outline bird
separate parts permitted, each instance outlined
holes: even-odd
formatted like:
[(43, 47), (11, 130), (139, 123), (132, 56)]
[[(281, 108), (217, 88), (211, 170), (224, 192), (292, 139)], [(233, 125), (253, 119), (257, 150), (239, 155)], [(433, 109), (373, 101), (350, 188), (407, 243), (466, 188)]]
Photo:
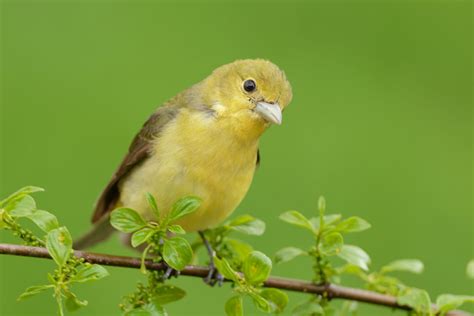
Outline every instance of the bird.
[(292, 88), (283, 70), (273, 63), (264, 59), (242, 59), (218, 67), (209, 76), (173, 97), (155, 110), (134, 138), (127, 153), (97, 201), (92, 218), (93, 228), (73, 245), (75, 249), (87, 248), (108, 238), (114, 231), (109, 222), (109, 215), (116, 207), (127, 207), (136, 210), (146, 219), (151, 220), (154, 216), (145, 198), (145, 194), (149, 193), (156, 197), (156, 203), (162, 214), (166, 214), (179, 198), (189, 195), (198, 196), (202, 201), (198, 209), (177, 221), (187, 232), (202, 232), (220, 224), (236, 209), (247, 193), (260, 161), (259, 142), (261, 135), (272, 125), (281, 125), (282, 113), (292, 100)]

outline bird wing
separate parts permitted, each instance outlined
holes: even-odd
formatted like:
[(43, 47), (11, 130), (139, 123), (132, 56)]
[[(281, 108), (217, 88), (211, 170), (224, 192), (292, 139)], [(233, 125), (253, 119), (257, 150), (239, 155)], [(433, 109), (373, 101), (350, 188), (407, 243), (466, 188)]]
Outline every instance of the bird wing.
[(140, 131), (133, 140), (125, 157), (106, 187), (101, 194), (96, 204), (92, 219), (93, 224), (113, 210), (119, 200), (120, 194), (118, 185), (121, 180), (125, 178), (132, 169), (147, 159), (150, 155), (152, 140), (157, 137), (166, 125), (177, 115), (180, 108), (168, 106), (164, 106), (157, 109), (144, 124)]

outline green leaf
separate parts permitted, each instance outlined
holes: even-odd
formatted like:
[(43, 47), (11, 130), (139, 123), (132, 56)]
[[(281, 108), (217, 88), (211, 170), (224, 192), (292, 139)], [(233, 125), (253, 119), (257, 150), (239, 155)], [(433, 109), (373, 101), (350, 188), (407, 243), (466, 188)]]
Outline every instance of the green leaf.
[(326, 201), (324, 197), (325, 196), (320, 196), (318, 200), (318, 209), (320, 214), (323, 215), (324, 215), (326, 208)]
[(156, 305), (162, 305), (182, 299), (186, 294), (186, 292), (182, 289), (176, 286), (172, 285), (162, 285), (157, 288), (154, 293), (152, 300)]
[(311, 223), (305, 216), (297, 211), (292, 210), (294, 211), (288, 211), (280, 215), (279, 218), (284, 221), (293, 225), (299, 226), (304, 228), (314, 233), (315, 232)]
[(168, 316), (168, 314), (162, 306), (160, 306), (153, 304), (150, 303), (143, 306), (143, 309), (149, 312), (150, 314), (150, 316)]
[(339, 257), (349, 263), (359, 267), (364, 270), (368, 272), (368, 264), (370, 264), (370, 258), (368, 254), (362, 249), (359, 247), (352, 245), (343, 245), (341, 250), (338, 254)]
[(322, 239), (321, 238), (321, 243), (319, 249), (322, 254), (328, 256), (332, 256), (337, 254), (341, 252), (343, 244), (343, 238), (341, 234), (337, 232), (331, 232), (331, 233), (324, 235)]
[(153, 195), (152, 194), (147, 192), (146, 194), (146, 198), (148, 203), (157, 219), (158, 221), (160, 218), (160, 213), (155, 199)]
[(255, 218), (249, 215), (243, 215), (229, 222), (227, 225), (230, 229), (244, 233), (250, 235), (262, 235), (265, 230), (265, 223), (261, 220)]
[(131, 243), (133, 247), (136, 247), (142, 244), (148, 240), (155, 232), (155, 230), (151, 228), (147, 227), (144, 227), (137, 231), (132, 234)]
[(269, 302), (272, 308), (272, 312), (275, 313), (279, 313), (283, 312), (288, 303), (288, 297), (286, 293), (277, 289), (272, 288), (268, 288), (261, 291), (260, 295)]
[(407, 288), (397, 299), (398, 304), (412, 307), (416, 312), (420, 313), (431, 314), (431, 301), (428, 293), (424, 290), (419, 289), (415, 288)]
[(436, 302), (437, 308), (438, 306), (438, 311), (443, 313), (457, 308), (466, 303), (471, 302), (469, 303), (474, 303), (474, 296), (457, 295), (447, 294), (442, 294), (437, 298)]
[(252, 251), (244, 262), (243, 267), (243, 273), (246, 279), (250, 284), (255, 285), (259, 284), (265, 281), (269, 277), (272, 267), (272, 263), (270, 259), (266, 255), (261, 252), (257, 251)]
[(360, 232), (369, 229), (371, 226), (368, 222), (361, 218), (356, 216), (352, 217), (350, 217), (344, 220), (337, 225), (335, 229), (338, 231), (346, 233), (355, 232)]
[(243, 263), (249, 254), (254, 249), (248, 244), (239, 240), (225, 237), (220, 247), (219, 252), (229, 263), (234, 269), (240, 271)]
[(314, 301), (310, 300), (312, 301), (305, 302), (299, 305), (294, 308), (291, 315), (294, 316), (298, 316), (317, 315), (325, 315), (325, 313), (323, 309), (319, 304)]
[(72, 312), (77, 310), (83, 307), (87, 306), (88, 302), (85, 300), (79, 300), (76, 295), (71, 292), (68, 292), (66, 295), (65, 306), (68, 311)]
[(240, 278), (236, 271), (234, 271), (226, 259), (224, 258), (221, 259), (216, 256), (213, 257), (214, 263), (219, 273), (221, 273), (226, 279), (231, 280), (235, 282), (239, 282)]
[(47, 289), (54, 288), (54, 285), (50, 284), (51, 285), (47, 285), (33, 286), (29, 287), (16, 299), (19, 300), (19, 301), (30, 297), (43, 292), (47, 290)]
[(203, 200), (198, 197), (194, 196), (187, 196), (180, 199), (176, 202), (175, 202), (169, 215), (169, 222), (174, 221), (188, 214), (195, 212), (200, 206)]
[(382, 273), (386, 273), (394, 271), (404, 271), (419, 274), (423, 272), (424, 268), (423, 262), (417, 259), (400, 259), (402, 260), (398, 260), (394, 261), (383, 267), (382, 267), (381, 271)]
[(25, 195), (31, 194), (36, 192), (40, 192), (44, 191), (44, 189), (39, 187), (31, 186), (27, 186), (20, 189), (9, 196), (5, 199), (0, 202), (0, 207), (4, 207), (13, 201)]
[(148, 311), (141, 307), (138, 307), (124, 313), (124, 316), (151, 316), (152, 314)]
[(193, 254), (191, 247), (186, 239), (179, 237), (174, 237), (170, 239), (165, 239), (163, 247), (163, 258), (168, 265), (174, 269), (178, 270), (182, 270), (185, 266), (191, 262)]
[(347, 316), (351, 315), (353, 316), (357, 316), (358, 304), (358, 302), (354, 301), (345, 301), (342, 305), (340, 310), (341, 314), (339, 315), (343, 316), (347, 315)]
[(408, 287), (404, 284), (398, 279), (390, 276), (377, 273), (373, 273), (368, 275), (360, 275), (363, 280), (368, 283), (368, 289), (373, 291), (380, 292), (396, 296), (404, 293), (403, 291)]
[(102, 266), (97, 264), (83, 264), (83, 265), (78, 266), (76, 275), (71, 278), (71, 281), (76, 282), (82, 283), (93, 280), (98, 280), (103, 278), (109, 275), (108, 271)]
[(142, 217), (135, 210), (128, 208), (118, 208), (111, 213), (110, 220), (111, 225), (118, 230), (127, 233), (131, 233), (138, 230), (146, 225), (146, 223)]
[(69, 257), (72, 251), (72, 239), (70, 234), (66, 227), (61, 227), (49, 231), (46, 237), (46, 247), (49, 253), (54, 260), (58, 266), (62, 267)]
[(5, 210), (0, 208), (0, 229), (3, 229), (1, 228), (6, 227), (6, 222), (5, 224), (4, 218)]
[(230, 238), (226, 238), (225, 241), (225, 245), (228, 251), (232, 253), (234, 257), (238, 258), (240, 260), (238, 261), (243, 261), (249, 254), (253, 249), (250, 245), (246, 243), (239, 240)]
[(13, 201), (5, 208), (10, 215), (16, 217), (24, 217), (29, 215), (33, 213), (34, 210), (36, 210), (36, 204), (34, 199), (29, 195), (25, 195), (23, 196), (18, 198)]
[(466, 273), (469, 278), (474, 279), (474, 259), (470, 260), (468, 264), (466, 269)]
[(341, 315), (348, 315), (357, 316), (357, 309), (359, 308), (359, 304), (355, 301), (345, 301), (343, 305), (342, 303), (341, 310), (343, 314)]
[(186, 233), (184, 229), (183, 230), (182, 226), (178, 225), (171, 225), (168, 227), (168, 231), (172, 232), (170, 233), (180, 234), (184, 234)]
[(169, 315), (167, 313), (162, 306), (160, 306), (153, 304), (147, 304), (140, 307), (134, 309), (125, 313), (124, 312), (124, 316), (165, 316)]
[(267, 313), (271, 313), (273, 310), (273, 306), (264, 298), (258, 294), (253, 292), (249, 292), (248, 294), (252, 299), (256, 307), (261, 310)]
[[(325, 225), (330, 225), (335, 223), (339, 221), (342, 217), (342, 215), (340, 214), (330, 214), (332, 215), (327, 215), (323, 217), (323, 220)], [(314, 230), (318, 230), (320, 225), (320, 217), (312, 217), (310, 220), (311, 223), (314, 229)]]
[(234, 296), (227, 300), (225, 304), (225, 311), (227, 316), (243, 316), (243, 306), (242, 297), (238, 295)]
[(57, 218), (52, 214), (46, 211), (42, 210), (37, 210), (30, 214), (31, 215), (26, 215), (26, 217), (33, 221), (40, 229), (47, 233), (52, 230), (60, 227)]
[(298, 256), (304, 255), (308, 255), (309, 254), (305, 251), (301, 249), (294, 247), (287, 247), (279, 250), (275, 255), (275, 263), (280, 263), (287, 262), (293, 259)]
[(340, 274), (350, 274), (355, 275), (360, 277), (361, 279), (366, 280), (367, 276), (367, 274), (362, 270), (360, 266), (349, 263), (337, 268), (336, 269), (337, 273)]

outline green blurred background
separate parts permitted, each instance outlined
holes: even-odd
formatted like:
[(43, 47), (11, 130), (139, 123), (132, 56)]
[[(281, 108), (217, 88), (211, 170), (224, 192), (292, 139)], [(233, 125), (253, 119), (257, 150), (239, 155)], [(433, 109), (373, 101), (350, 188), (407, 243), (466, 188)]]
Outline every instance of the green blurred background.
[[(468, 260), (474, 257), (473, 215), (472, 98), (472, 7), (471, 1), (369, 2), (354, 1), (272, 2), (201, 2), (103, 1), (49, 2), (3, 1), (1, 9), (1, 142), (0, 195), (4, 196), (25, 184), (44, 186), (48, 191), (37, 195), (40, 207), (54, 212), (76, 237), (87, 230), (94, 201), (122, 158), (132, 137), (157, 105), (203, 78), (219, 65), (241, 58), (268, 58), (284, 69), (293, 86), (294, 98), (284, 117), (284, 125), (270, 129), (261, 141), (262, 162), (250, 191), (235, 214), (251, 213), (267, 222), (267, 232), (263, 237), (246, 238), (258, 249), (270, 254), (286, 245), (309, 245), (306, 234), (278, 220), (278, 214), (294, 208), (308, 215), (315, 211), (318, 195), (326, 195), (329, 211), (366, 218), (374, 226), (370, 231), (349, 237), (348, 242), (358, 244), (371, 254), (374, 270), (396, 258), (419, 258), (425, 262), (426, 269), (423, 275), (400, 275), (407, 283), (428, 289), (433, 297), (441, 293), (474, 294), (473, 282), (466, 279), (465, 270)], [(0, 256), (0, 315), (54, 315), (54, 300), (44, 295), (19, 304), (14, 300), (28, 286), (44, 283), (53, 263), (45, 260)], [(138, 271), (110, 268), (111, 276), (95, 284), (78, 286), (79, 295), (89, 300), (89, 306), (76, 315), (118, 315), (119, 298), (133, 290), (136, 282), (142, 279)], [(223, 301), (231, 294), (229, 288), (208, 288), (197, 278), (182, 278), (175, 282), (188, 290), (186, 299), (167, 306), (171, 315), (223, 315)], [(274, 274), (306, 279), (310, 277), (309, 260), (299, 259), (275, 268)], [(134, 254), (113, 238), (93, 251), (120, 254)], [(360, 315), (402, 315), (389, 309), (363, 305)], [(289, 310), (306, 296), (291, 293)], [(2, 231), (1, 242), (17, 241)], [(250, 304), (246, 304), (247, 315), (258, 314)], [(345, 284), (358, 285), (355, 280), (347, 279)]]

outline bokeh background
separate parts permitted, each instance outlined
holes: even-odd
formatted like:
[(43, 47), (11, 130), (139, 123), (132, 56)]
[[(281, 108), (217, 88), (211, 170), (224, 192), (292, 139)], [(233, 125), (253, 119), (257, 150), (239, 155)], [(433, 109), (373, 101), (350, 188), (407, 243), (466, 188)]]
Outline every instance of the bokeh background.
[[(279, 213), (295, 208), (310, 216), (315, 210), (318, 195), (327, 197), (329, 211), (366, 218), (374, 226), (369, 231), (349, 237), (348, 242), (360, 245), (371, 254), (373, 270), (397, 258), (420, 258), (427, 267), (422, 275), (398, 275), (408, 283), (429, 290), (432, 298), (441, 293), (474, 294), (473, 282), (466, 279), (465, 266), (474, 256), (473, 216), (472, 95), (472, 3), (468, 1), (301, 1), (187, 2), (113, 1), (2, 1), (1, 11), (1, 142), (0, 195), (4, 196), (22, 186), (30, 184), (45, 187), (47, 191), (37, 195), (40, 207), (54, 212), (76, 237), (88, 229), (92, 205), (125, 153), (131, 139), (154, 108), (181, 90), (202, 79), (219, 65), (241, 58), (268, 58), (284, 69), (293, 86), (295, 99), (285, 113), (284, 125), (270, 128), (261, 141), (262, 163), (249, 193), (235, 214), (249, 213), (266, 221), (268, 227), (265, 236), (247, 238), (256, 248), (270, 255), (283, 246), (293, 245), (308, 246), (310, 241), (305, 233), (278, 220)], [(0, 315), (54, 315), (54, 301), (45, 295), (18, 304), (15, 299), (27, 286), (44, 283), (53, 263), (45, 260), (0, 256)], [(89, 301), (89, 306), (76, 315), (118, 315), (119, 298), (133, 290), (136, 282), (142, 279), (138, 271), (110, 268), (111, 276), (99, 282), (78, 287), (78, 293)], [(230, 294), (230, 288), (207, 288), (196, 278), (181, 278), (175, 282), (189, 291), (186, 299), (167, 306), (171, 315), (223, 315), (223, 302)], [(274, 274), (310, 279), (309, 261), (302, 258), (274, 268)], [(93, 251), (120, 254), (133, 254), (113, 238)], [(385, 308), (362, 305), (360, 315), (403, 315)], [(289, 310), (306, 296), (291, 293)], [(15, 242), (14, 238), (1, 231), (1, 242)], [(247, 315), (259, 314), (250, 304), (246, 304)], [(357, 285), (356, 280), (346, 279), (346, 285)]]

